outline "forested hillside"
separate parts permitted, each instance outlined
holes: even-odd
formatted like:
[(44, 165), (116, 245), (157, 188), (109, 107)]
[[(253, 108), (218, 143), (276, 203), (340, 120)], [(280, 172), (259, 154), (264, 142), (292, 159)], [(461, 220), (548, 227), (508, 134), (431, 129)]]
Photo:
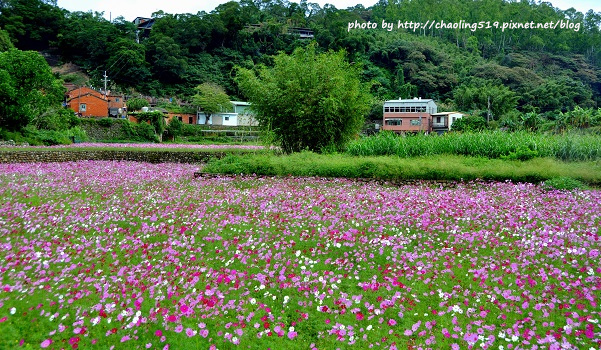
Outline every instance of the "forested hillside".
[[(223, 86), (229, 95), (241, 99), (245, 99), (234, 82), (236, 66), (250, 68), (258, 64), (272, 65), (273, 55), (279, 52), (291, 53), (295, 48), (309, 44), (310, 39), (303, 39), (290, 28), (300, 27), (312, 30), (319, 50), (346, 50), (349, 62), (363, 65), (363, 80), (372, 82), (371, 94), (379, 101), (392, 98), (417, 96), (437, 99), (443, 109), (455, 109), (480, 114), (491, 108), (493, 120), (533, 112), (552, 120), (561, 112), (573, 110), (576, 106), (596, 108), (601, 100), (601, 13), (556, 9), (549, 3), (494, 0), (410, 0), (383, 0), (368, 9), (360, 5), (346, 9), (337, 9), (328, 5), (324, 7), (305, 1), (299, 3), (282, 0), (244, 0), (222, 4), (210, 13), (183, 14), (153, 13), (154, 25), (146, 32), (137, 30), (132, 18), (118, 18), (110, 22), (99, 13), (68, 12), (49, 0), (1, 0), (0, 5), (0, 50), (12, 44), (19, 49), (45, 51), (53, 65), (71, 62), (81, 67), (90, 77), (90, 84), (99, 86), (105, 70), (115, 90), (186, 99), (195, 94), (194, 87), (207, 81)], [(396, 29), (398, 21), (425, 22), (429, 20), (452, 22), (558, 22), (577, 24), (579, 29), (505, 29), (497, 28), (467, 29)], [(377, 29), (348, 29), (348, 22), (379, 24)], [(396, 25), (390, 32), (379, 27), (383, 20)], [(382, 109), (375, 104), (371, 116), (376, 118)]]

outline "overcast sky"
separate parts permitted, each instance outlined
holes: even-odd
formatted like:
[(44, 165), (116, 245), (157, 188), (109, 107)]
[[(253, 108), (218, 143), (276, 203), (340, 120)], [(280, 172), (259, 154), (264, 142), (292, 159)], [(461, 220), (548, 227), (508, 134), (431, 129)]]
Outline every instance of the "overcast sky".
[[(127, 20), (132, 20), (136, 17), (150, 17), (152, 13), (161, 10), (167, 13), (190, 13), (195, 14), (199, 11), (211, 12), (218, 5), (230, 0), (175, 0), (168, 1), (160, 0), (58, 0), (58, 6), (66, 9), (70, 11), (91, 11), (104, 12), (106, 18), (122, 16)], [(590, 8), (597, 12), (601, 12), (601, 1), (597, 0), (551, 0), (552, 5), (564, 10), (573, 7), (585, 14)], [(327, 2), (333, 5), (340, 10), (360, 3), (366, 7), (374, 5), (378, 0), (309, 0), (323, 7)], [(289, 0), (295, 2), (300, 1)]]

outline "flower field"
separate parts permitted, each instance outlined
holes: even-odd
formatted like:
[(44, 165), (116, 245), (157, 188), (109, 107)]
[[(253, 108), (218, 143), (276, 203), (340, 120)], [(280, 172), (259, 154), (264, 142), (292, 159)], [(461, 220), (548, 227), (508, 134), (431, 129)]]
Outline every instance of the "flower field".
[(264, 146), (256, 145), (244, 145), (222, 144), (182, 144), (160, 143), (102, 143), (87, 142), (83, 143), (74, 143), (66, 145), (42, 146), (29, 146), (37, 149), (72, 148), (131, 148), (154, 149), (233, 149), (244, 149), (255, 150), (264, 149)]
[(444, 187), (427, 183), (397, 187), (339, 179), (234, 177), (192, 178), (196, 165), (90, 161), (66, 163), (0, 164), (0, 253), (2, 257), (0, 301), (0, 348), (97, 349), (226, 349), (237, 348), (264, 349), (599, 349), (601, 345), (601, 232), (601, 191), (545, 192), (537, 185), (504, 183), (462, 183)]

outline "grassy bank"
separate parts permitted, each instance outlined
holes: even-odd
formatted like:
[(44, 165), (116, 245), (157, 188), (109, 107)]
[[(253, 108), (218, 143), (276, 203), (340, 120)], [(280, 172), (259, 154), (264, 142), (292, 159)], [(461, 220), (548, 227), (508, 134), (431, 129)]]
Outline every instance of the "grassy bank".
[(538, 158), (526, 161), (505, 160), (451, 155), (439, 155), (414, 158), (384, 157), (355, 157), (347, 155), (322, 155), (309, 152), (304, 152), (285, 156), (276, 156), (264, 154), (248, 155), (229, 155), (223, 158), (211, 160), (203, 170), (208, 173), (307, 176), (361, 178), (371, 178), (385, 180), (412, 180), (416, 179), (433, 180), (472, 180), (477, 179), (502, 181), (509, 180), (517, 182), (538, 182), (561, 177), (569, 177), (596, 186), (601, 185), (601, 161), (575, 162), (564, 162), (549, 158)]
[(423, 156), (442, 155), (459, 155), (500, 159), (526, 160), (538, 157), (546, 157), (569, 161), (585, 161), (601, 159), (601, 137), (594, 135), (564, 134), (560, 135), (552, 135), (522, 132), (510, 133), (497, 131), (493, 132), (463, 133), (448, 133), (440, 136), (432, 135), (399, 136), (392, 133), (382, 132), (370, 137), (366, 137), (352, 142), (347, 149), (348, 154), (356, 156), (376, 156), (393, 155), (406, 158)]

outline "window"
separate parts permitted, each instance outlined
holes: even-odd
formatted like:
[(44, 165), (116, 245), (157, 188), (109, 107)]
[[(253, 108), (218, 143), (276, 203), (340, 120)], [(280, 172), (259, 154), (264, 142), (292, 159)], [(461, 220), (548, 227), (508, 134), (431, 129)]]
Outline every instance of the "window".
[(420, 126), (421, 124), (421, 120), (411, 120), (410, 123), (413, 126)]
[(438, 123), (438, 124), (442, 123), (442, 117), (436, 117), (436, 123)]
[(115, 102), (120, 102), (120, 100), (121, 99), (117, 98), (116, 97)]
[(177, 116), (178, 119), (181, 123), (183, 121), (181, 116)]
[(81, 103), (79, 107), (79, 111), (81, 112), (85, 112), (87, 109), (87, 107), (85, 103)]
[(394, 107), (394, 111), (397, 113), (400, 112), (400, 107)]
[(188, 122), (189, 124), (193, 124), (193, 117), (188, 117)]
[(385, 113), (389, 113), (390, 111), (390, 107), (384, 107), (384, 111)]
[(225, 121), (229, 121), (229, 116), (226, 116), (224, 117)]
[(398, 126), (402, 125), (402, 119), (387, 119), (386, 121), (386, 125), (393, 126)]
[(410, 107), (410, 112), (416, 112), (416, 107)]
[(456, 117), (452, 117), (452, 122), (455, 122), (457, 118)]

